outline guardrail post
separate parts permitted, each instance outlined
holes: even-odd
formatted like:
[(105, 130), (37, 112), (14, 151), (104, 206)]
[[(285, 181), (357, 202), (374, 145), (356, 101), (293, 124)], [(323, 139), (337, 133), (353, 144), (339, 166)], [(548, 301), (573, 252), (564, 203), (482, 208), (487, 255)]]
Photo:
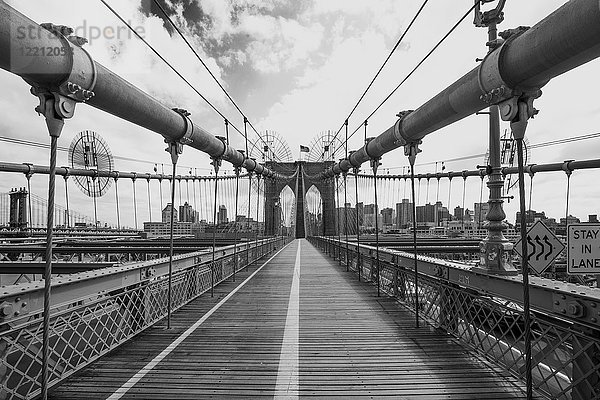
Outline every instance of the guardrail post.
[(174, 205), (175, 195), (175, 185), (176, 167), (179, 156), (183, 150), (183, 145), (177, 142), (169, 141), (171, 142), (167, 142), (168, 146), (166, 151), (170, 153), (172, 164), (171, 187), (171, 206), (169, 232), (170, 241), (169, 250), (169, 268), (168, 277), (167, 300), (167, 329), (171, 329), (172, 287), (172, 273), (174, 240), (173, 239), (174, 223), (175, 203)]

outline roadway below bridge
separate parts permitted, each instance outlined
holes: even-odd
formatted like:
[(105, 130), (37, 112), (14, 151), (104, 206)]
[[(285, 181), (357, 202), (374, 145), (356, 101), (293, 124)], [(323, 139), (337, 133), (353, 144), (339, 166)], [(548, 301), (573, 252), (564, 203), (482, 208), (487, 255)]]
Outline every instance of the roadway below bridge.
[(414, 315), (390, 297), (377, 297), (372, 284), (357, 281), (355, 276), (321, 253), (306, 240), (295, 240), (262, 265), (252, 266), (239, 274), (236, 283), (228, 281), (216, 287), (214, 299), (205, 294), (173, 314), (172, 329), (167, 330), (164, 323), (157, 324), (65, 381), (51, 392), (51, 399), (115, 399), (284, 398), (346, 398), (493, 399), (526, 398), (520, 381), (470, 353), (449, 336), (423, 323), (420, 328), (414, 328)]

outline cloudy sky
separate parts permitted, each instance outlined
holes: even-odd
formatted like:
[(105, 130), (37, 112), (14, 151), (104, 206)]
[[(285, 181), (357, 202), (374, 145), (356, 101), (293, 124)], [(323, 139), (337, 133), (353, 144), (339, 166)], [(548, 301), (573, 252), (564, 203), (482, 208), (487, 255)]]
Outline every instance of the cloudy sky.
[[(297, 159), (299, 144), (309, 145), (328, 130), (337, 131), (372, 77), (423, 2), (419, 0), (160, 0), (212, 71), (259, 130), (277, 131)], [(98, 0), (9, 0), (9, 4), (38, 23), (49, 22), (75, 27), (77, 34), (91, 39), (86, 47), (94, 59), (170, 106), (189, 109), (195, 122), (216, 135), (224, 135), (224, 121), (139, 40), (124, 31), (119, 20)], [(397, 111), (416, 108), (475, 66), (475, 58), (485, 55), (486, 30), (474, 27), (470, 15), (405, 85), (369, 120), (368, 136), (376, 136), (394, 123)], [(527, 136), (531, 145), (600, 131), (600, 107), (595, 95), (600, 89), (600, 61), (593, 61), (550, 82), (536, 105), (541, 114), (529, 125)], [(472, 0), (431, 0), (349, 122), (352, 132), (472, 5)], [(130, 23), (143, 32), (143, 36), (240, 129), (242, 118), (151, 0), (106, 0)], [(116, 159), (117, 171), (151, 172), (155, 163), (170, 163), (160, 136), (81, 104), (74, 118), (68, 121), (59, 143), (65, 147), (80, 130), (96, 130), (108, 143), (114, 155), (139, 160), (135, 162)], [(487, 152), (487, 117), (472, 116), (425, 138), (417, 172), (435, 172), (435, 162), (446, 161), (446, 170), (472, 169), (485, 161), (482, 156), (459, 162), (448, 160)], [(35, 114), (36, 99), (30, 95), (27, 83), (7, 72), (0, 73), (2, 118), (0, 136), (42, 142), (49, 141), (43, 120)], [(532, 207), (557, 218), (564, 216), (566, 180), (564, 173), (538, 175), (534, 179)], [(566, 2), (562, 0), (534, 0), (508, 3), (500, 30), (534, 24)], [(599, 213), (600, 188), (589, 183), (598, 177), (598, 172), (575, 172), (572, 178), (570, 210), (579, 217)], [(598, 158), (599, 138), (532, 150), (530, 162), (541, 163)], [(48, 165), (47, 150), (0, 142), (0, 161)], [(206, 155), (187, 148), (180, 160), (182, 174), (196, 167), (199, 173), (209, 174), (210, 166)], [(401, 148), (383, 158), (383, 173), (400, 173), (407, 163)], [(25, 183), (24, 177), (0, 174), (0, 193)], [(114, 222), (112, 196), (100, 200), (100, 210), (109, 222)], [(89, 214), (91, 202), (75, 192), (72, 207)], [(471, 204), (479, 199), (479, 182), (475, 179), (468, 187), (466, 204)], [(45, 177), (34, 177), (34, 194), (45, 196)], [(104, 37), (97, 33), (108, 26), (121, 31), (120, 37)], [(243, 137), (232, 131), (230, 140), (237, 148), (244, 148)], [(462, 196), (462, 185), (453, 184), (453, 207)], [(349, 141), (350, 149), (362, 146), (362, 131)], [(506, 206), (508, 218), (513, 222), (517, 200)], [(60, 153), (59, 166), (68, 164), (66, 153)], [(442, 183), (440, 198), (447, 198), (447, 183)], [(132, 194), (125, 188), (121, 194), (125, 203)], [(131, 214), (124, 215), (125, 223), (132, 224)], [(249, 138), (258, 140), (252, 131)]]

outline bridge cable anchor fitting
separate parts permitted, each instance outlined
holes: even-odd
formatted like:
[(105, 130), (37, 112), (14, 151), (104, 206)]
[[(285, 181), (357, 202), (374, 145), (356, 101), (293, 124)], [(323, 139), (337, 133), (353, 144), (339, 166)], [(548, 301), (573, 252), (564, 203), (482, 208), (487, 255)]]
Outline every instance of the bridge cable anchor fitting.
[(404, 146), (404, 154), (408, 157), (411, 168), (413, 168), (415, 163), (417, 154), (418, 154), (423, 151), (419, 148), (420, 143), (421, 144), (422, 144), (422, 140), (412, 142), (408, 143)]

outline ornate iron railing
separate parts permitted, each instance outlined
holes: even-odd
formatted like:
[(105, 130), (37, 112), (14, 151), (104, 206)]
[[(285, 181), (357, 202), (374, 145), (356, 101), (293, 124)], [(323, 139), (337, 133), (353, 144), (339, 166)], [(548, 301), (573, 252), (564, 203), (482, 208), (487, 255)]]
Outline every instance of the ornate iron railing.
[[(415, 291), (414, 255), (385, 249), (380, 251), (379, 277), (381, 290), (411, 310), (415, 311), (417, 292), (419, 316), (433, 326), (446, 332), (468, 348), (520, 378), (525, 375), (525, 340), (522, 304), (522, 284), (520, 276), (512, 277), (492, 276), (467, 266), (418, 255), (419, 284)], [(600, 398), (600, 289), (541, 278), (532, 278), (530, 287), (532, 315), (532, 372), (534, 389), (539, 393), (553, 399), (587, 400)], [(353, 271), (360, 271), (360, 276), (371, 283), (377, 283), (377, 269), (375, 247), (361, 246), (358, 252), (356, 243), (348, 243), (329, 238), (310, 238), (315, 244)]]
[[(168, 258), (63, 276), (53, 281), (52, 298), (49, 382), (52, 387), (161, 320), (167, 315)], [(0, 398), (27, 399), (36, 397), (40, 392), (42, 330), (43, 281), (0, 288)], [(172, 309), (176, 310), (211, 289), (211, 280), (216, 285), (232, 276), (236, 272), (286, 243), (284, 238), (272, 238), (237, 246), (237, 251), (231, 246), (218, 248), (216, 258), (213, 264), (211, 251), (198, 252), (174, 257), (172, 281)]]

